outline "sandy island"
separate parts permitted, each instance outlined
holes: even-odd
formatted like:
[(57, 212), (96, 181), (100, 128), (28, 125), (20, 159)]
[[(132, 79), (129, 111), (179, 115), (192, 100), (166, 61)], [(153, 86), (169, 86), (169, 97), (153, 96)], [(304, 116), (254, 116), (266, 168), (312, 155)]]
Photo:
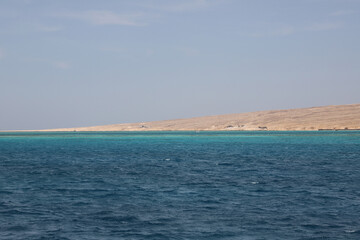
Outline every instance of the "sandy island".
[(65, 128), (56, 129), (36, 130), (39, 131), (220, 131), (224, 130), (228, 131), (235, 130), (257, 130), (268, 131), (289, 130), (360, 130), (360, 104), (352, 104), (348, 105), (337, 105), (285, 110), (280, 110), (262, 111), (246, 113), (220, 115), (191, 118), (148, 122), (136, 123), (129, 123), (108, 125), (87, 127)]

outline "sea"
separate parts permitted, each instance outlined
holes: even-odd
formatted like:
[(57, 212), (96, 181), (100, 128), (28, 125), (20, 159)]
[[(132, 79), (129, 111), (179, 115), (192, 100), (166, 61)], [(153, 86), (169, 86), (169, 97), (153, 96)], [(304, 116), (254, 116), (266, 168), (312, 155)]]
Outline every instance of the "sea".
[(264, 131), (250, 132), (233, 131), (229, 132), (58, 132), (54, 133), (24, 132), (0, 132), (0, 239), (192, 239), (243, 239), (247, 240), (264, 239), (360, 239), (360, 131), (334, 131), (278, 132)]

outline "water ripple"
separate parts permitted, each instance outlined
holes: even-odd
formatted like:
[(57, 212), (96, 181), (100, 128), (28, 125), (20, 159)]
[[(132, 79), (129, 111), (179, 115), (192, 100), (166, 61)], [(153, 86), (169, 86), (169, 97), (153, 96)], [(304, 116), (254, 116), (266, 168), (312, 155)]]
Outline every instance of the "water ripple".
[(160, 133), (0, 133), (0, 239), (241, 239), (359, 239), (360, 185), (360, 132), (335, 133), (315, 132), (234, 132), (194, 133), (190, 132)]

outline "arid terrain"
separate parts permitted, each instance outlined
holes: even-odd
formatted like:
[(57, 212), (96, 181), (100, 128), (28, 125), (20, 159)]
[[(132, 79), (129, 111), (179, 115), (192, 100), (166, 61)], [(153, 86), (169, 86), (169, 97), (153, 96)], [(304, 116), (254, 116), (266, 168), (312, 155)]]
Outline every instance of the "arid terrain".
[(210, 116), (192, 118), (136, 123), (129, 123), (108, 125), (88, 127), (81, 127), (40, 130), (43, 131), (184, 131), (188, 130), (199, 131), (210, 130), (208, 131), (225, 130), (360, 130), (360, 104), (351, 104), (349, 105), (337, 105), (318, 107), (296, 109), (263, 111), (245, 113)]

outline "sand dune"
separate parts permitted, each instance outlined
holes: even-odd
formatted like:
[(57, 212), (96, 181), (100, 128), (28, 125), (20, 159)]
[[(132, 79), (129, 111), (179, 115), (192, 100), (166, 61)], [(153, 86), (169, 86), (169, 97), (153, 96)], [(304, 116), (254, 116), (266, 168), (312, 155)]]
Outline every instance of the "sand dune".
[(351, 130), (353, 129), (360, 130), (360, 104), (351, 104), (349, 105), (338, 105), (286, 110), (276, 110), (234, 114), (199, 117), (194, 118), (135, 123), (116, 124), (110, 125), (87, 127), (53, 129), (41, 130), (42, 131), (169, 131), (192, 130), (196, 131), (209, 130), (296, 130)]

